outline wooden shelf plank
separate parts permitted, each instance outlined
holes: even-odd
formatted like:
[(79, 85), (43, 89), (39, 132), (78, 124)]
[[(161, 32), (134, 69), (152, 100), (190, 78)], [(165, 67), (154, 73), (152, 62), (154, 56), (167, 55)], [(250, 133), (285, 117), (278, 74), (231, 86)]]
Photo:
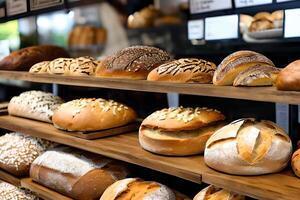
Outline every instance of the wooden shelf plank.
[(43, 83), (54, 83), (66, 85), (82, 86), (103, 88), (107, 88), (138, 91), (155, 92), (163, 93), (170, 92), (185, 94), (206, 96), (228, 98), (251, 100), (257, 101), (274, 102), (292, 104), (300, 104), (300, 92), (290, 91), (279, 91), (274, 87), (247, 87), (219, 86), (215, 86), (211, 84), (184, 84), (160, 82), (156, 82), (141, 80), (114, 79), (108, 78), (86, 77), (63, 76), (43, 74), (31, 74), (27, 72), (5, 71), (0, 71), (0, 77), (6, 79), (14, 79), (34, 82)]
[(10, 174), (9, 173), (2, 170), (0, 170), (0, 180), (1, 180), (5, 182), (9, 183), (16, 186), (20, 186), (21, 185), (20, 178), (18, 178)]

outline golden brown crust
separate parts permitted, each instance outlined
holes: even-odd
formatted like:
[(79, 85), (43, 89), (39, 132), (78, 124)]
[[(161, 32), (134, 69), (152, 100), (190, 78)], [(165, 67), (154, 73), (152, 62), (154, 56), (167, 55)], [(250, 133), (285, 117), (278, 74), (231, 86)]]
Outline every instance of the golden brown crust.
[(271, 17), (272, 15), (272, 19), (275, 21), (276, 20), (283, 20), (284, 15), (284, 11), (282, 10), (278, 10), (273, 12), (272, 11)]
[(154, 47), (142, 46), (133, 46), (124, 49), (118, 52), (114, 55), (108, 57), (103, 60), (96, 70), (96, 76), (103, 77), (121, 78), (134, 79), (146, 79), (149, 72), (158, 66), (170, 60), (170, 56), (164, 51)]
[(199, 192), (193, 199), (194, 200), (245, 200), (245, 196), (237, 194), (233, 192), (228, 191), (224, 189), (219, 188), (212, 185), (210, 185)]
[(251, 32), (256, 32), (270, 29), (274, 29), (275, 27), (273, 21), (272, 21), (268, 19), (259, 19), (252, 21), (252, 22), (249, 28), (250, 33)]
[(268, 12), (261, 12), (257, 13), (254, 17), (253, 16), (254, 20), (267, 19), (271, 21), (273, 20), (272, 15)]
[(94, 131), (108, 129), (125, 125), (131, 122), (135, 121), (137, 115), (133, 109), (124, 105), (111, 100), (97, 99), (91, 99), (80, 99), (71, 101), (61, 105), (58, 109), (53, 115), (52, 120), (55, 126), (60, 129), (71, 131)]
[(191, 58), (184, 58), (186, 59), (181, 59), (173, 61), (163, 64), (151, 71), (148, 75), (147, 80), (154, 81), (166, 81), (170, 82), (189, 83), (211, 83), (213, 75), (216, 69), (216, 65), (214, 63), (206, 61), (201, 59)]
[(296, 150), (298, 151), (295, 151), (292, 157), (291, 162), (292, 168), (295, 174), (299, 177), (300, 177), (300, 149)]
[(295, 60), (297, 61), (292, 62), (279, 73), (276, 80), (276, 86), (278, 90), (289, 90), (300, 91), (300, 60)]

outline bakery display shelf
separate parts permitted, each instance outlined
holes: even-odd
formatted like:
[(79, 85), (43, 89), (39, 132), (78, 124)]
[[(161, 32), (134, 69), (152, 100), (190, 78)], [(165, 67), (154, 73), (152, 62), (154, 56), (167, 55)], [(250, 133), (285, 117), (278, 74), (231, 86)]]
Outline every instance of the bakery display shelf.
[(290, 104), (300, 104), (300, 92), (290, 91), (279, 91), (274, 87), (244, 87), (222, 86), (217, 86), (210, 84), (187, 84), (177, 83), (157, 82), (142, 80), (135, 80), (117, 79), (109, 78), (87, 77), (67, 76), (63, 76), (44, 74), (32, 74), (27, 72), (5, 71), (0, 70), (0, 78), (9, 79), (14, 79), (42, 83), (53, 83), (67, 85), (80, 86), (104, 88), (152, 92), (166, 93), (171, 92), (183, 94), (197, 95), (228, 98), (251, 100), (257, 101), (274, 102)]
[(21, 179), (14, 176), (2, 170), (0, 170), (0, 180), (4, 181), (5, 182), (9, 183), (16, 186), (20, 186), (21, 184)]
[(272, 200), (276, 199), (287, 200), (294, 200), (299, 198), (300, 194), (300, 179), (296, 178), (290, 171), (280, 173), (260, 176), (239, 176), (229, 175), (215, 171), (207, 167), (204, 162), (203, 156), (177, 157), (170, 157), (155, 155), (144, 150), (140, 147), (138, 142), (137, 133), (131, 133), (94, 140), (86, 140), (67, 135), (63, 131), (59, 131), (50, 124), (17, 117), (7, 116), (0, 116), (0, 127), (13, 131), (17, 131), (34, 136), (50, 140), (56, 142), (103, 155), (120, 160), (156, 170), (197, 183), (205, 182), (255, 198), (260, 199)]

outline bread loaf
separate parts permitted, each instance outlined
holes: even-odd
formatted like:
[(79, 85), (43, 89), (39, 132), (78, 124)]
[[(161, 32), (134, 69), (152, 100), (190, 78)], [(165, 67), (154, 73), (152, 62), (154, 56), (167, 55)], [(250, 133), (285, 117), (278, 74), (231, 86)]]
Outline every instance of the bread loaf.
[(225, 119), (225, 116), (218, 111), (205, 108), (184, 108), (181, 107), (177, 108), (172, 108), (160, 110), (155, 112), (149, 116), (143, 121), (139, 130), (139, 141), (142, 147), (147, 150), (159, 154), (166, 155), (181, 156), (199, 154), (204, 152), (205, 144), (209, 137), (221, 126), (218, 122)]
[(241, 72), (235, 79), (233, 83), (233, 86), (272, 86), (274, 82), (275, 83), (277, 75), (281, 71), (277, 68), (269, 65), (263, 64), (257, 64), (256, 66), (249, 68), (246, 70)]
[(43, 61), (38, 63), (37, 63), (32, 66), (29, 71), (31, 73), (38, 73), (40, 74), (47, 73), (48, 68), (50, 63), (50, 61)]
[(116, 102), (112, 100), (97, 99), (93, 98), (87, 99), (81, 99), (75, 100), (62, 104), (54, 114), (52, 119), (54, 126), (60, 129), (71, 131), (92, 131), (108, 129), (117, 127), (122, 126), (135, 121), (137, 116), (133, 109), (122, 104)]
[(258, 12), (255, 16), (254, 14), (254, 18), (253, 16), (254, 20), (256, 20), (267, 19), (271, 21), (273, 21), (273, 18), (271, 13), (267, 12)]
[(128, 178), (116, 182), (106, 189), (102, 196), (101, 196), (100, 200), (183, 200), (188, 199), (187, 197), (179, 195), (178, 196), (170, 189), (166, 186), (156, 182), (150, 181), (144, 181), (140, 179), (134, 178)]
[(266, 57), (261, 54), (251, 51), (238, 51), (236, 52), (231, 54), (224, 59), (219, 65), (214, 73), (213, 82), (216, 85), (232, 85), (234, 81), (234, 80), (241, 72), (246, 70), (259, 64), (266, 65), (274, 66), (273, 62)]
[(54, 60), (53, 60), (49, 63), (49, 67), (48, 68), (47, 73), (52, 74), (61, 75), (68, 74), (70, 69), (70, 65), (73, 60), (72, 58), (58, 58)]
[(274, 123), (270, 121), (257, 121), (247, 118), (249, 119), (243, 119), (237, 120), (222, 128), (215, 132), (209, 139), (206, 144), (206, 147), (204, 155), (205, 163), (212, 168), (227, 173), (241, 175), (257, 175), (278, 172), (287, 166), (291, 155), (292, 149), (291, 141), (287, 134), (279, 127)]
[(170, 82), (191, 83), (211, 83), (213, 75), (216, 69), (216, 65), (214, 63), (210, 62), (200, 59), (191, 59), (187, 58), (185, 59), (181, 59), (169, 62), (165, 64), (163, 64), (158, 67), (150, 72), (147, 78), (147, 80), (154, 81), (166, 81)]
[(129, 16), (127, 22), (128, 28), (144, 28), (153, 26), (154, 20), (160, 15), (160, 11), (157, 9), (152, 5), (151, 5), (147, 7), (146, 7), (139, 11)]
[(279, 73), (276, 80), (276, 86), (278, 90), (289, 90), (300, 91), (300, 60), (295, 60), (297, 61), (292, 62)]
[(127, 176), (128, 172), (126, 168), (118, 162), (98, 155), (67, 147), (62, 147), (53, 149), (46, 152), (37, 158), (32, 164), (30, 170), (30, 177), (35, 181), (58, 192), (77, 200), (95, 200), (99, 199), (104, 190), (109, 186), (119, 179), (123, 179)]
[(31, 164), (35, 159), (37, 157), (47, 149), (54, 146), (55, 144), (51, 142), (37, 138), (21, 134), (22, 133), (9, 133), (0, 137), (0, 168), (1, 168), (16, 176), (25, 176), (29, 174), (29, 169)]
[(295, 151), (292, 157), (291, 162), (292, 168), (295, 174), (300, 178), (300, 149), (299, 149)]
[(11, 54), (0, 61), (0, 69), (3, 70), (12, 70), (23, 71), (27, 71), (35, 64), (42, 61), (49, 61), (55, 59), (59, 57), (69, 57), (69, 54), (62, 48), (57, 46), (47, 45), (41, 45), (39, 46), (35, 46), (29, 47), (12, 52)]
[(73, 59), (70, 64), (69, 67), (68, 73), (65, 73), (65, 75), (78, 76), (87, 76), (94, 75), (95, 73), (96, 68), (98, 64), (96, 60), (94, 58), (90, 57), (78, 57), (80, 58)]
[(253, 17), (249, 15), (241, 14), (240, 15), (240, 29), (241, 33), (245, 33), (247, 31), (251, 24), (253, 20)]
[(265, 18), (266, 19), (259, 19), (252, 21), (252, 22), (249, 28), (249, 32), (256, 32), (270, 29), (274, 29), (275, 27), (273, 21), (270, 20)]
[(35, 195), (29, 191), (22, 189), (19, 188), (8, 183), (0, 181), (0, 194), (1, 200), (38, 200), (39, 198)]
[(194, 200), (245, 200), (245, 196), (241, 195), (216, 187), (212, 185), (210, 185), (199, 192), (193, 199)]
[(142, 46), (134, 46), (123, 49), (115, 54), (116, 55), (106, 57), (97, 68), (96, 72), (96, 76), (103, 77), (121, 78), (132, 79), (146, 79), (149, 72), (158, 66), (170, 60), (170, 56), (164, 51), (154, 47)]
[(10, 101), (8, 107), (8, 113), (11, 115), (33, 119), (46, 122), (52, 123), (52, 118), (53, 112), (63, 101), (60, 97), (56, 96), (54, 96), (50, 93), (48, 93), (40, 91), (28, 91), (22, 93), (18, 96), (13, 97)]

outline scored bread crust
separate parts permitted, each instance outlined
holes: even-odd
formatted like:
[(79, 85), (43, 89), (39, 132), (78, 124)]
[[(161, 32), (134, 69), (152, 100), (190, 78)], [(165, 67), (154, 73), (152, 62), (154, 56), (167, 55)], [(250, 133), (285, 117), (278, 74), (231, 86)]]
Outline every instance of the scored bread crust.
[(232, 200), (245, 200), (245, 196), (241, 195), (216, 187), (212, 185), (210, 185), (199, 192), (193, 199), (194, 200)]
[(94, 131), (108, 129), (117, 127), (122, 126), (135, 121), (137, 116), (135, 111), (131, 108), (119, 103), (112, 100), (97, 99), (93, 98), (85, 99), (84, 98), (71, 101), (61, 105), (56, 111), (53, 115), (52, 119), (54, 126), (58, 128), (63, 130), (74, 131)]
[(38, 73), (42, 74), (47, 73), (48, 68), (50, 63), (50, 61), (43, 61), (41, 62), (40, 62), (34, 65), (30, 68), (29, 73)]
[(248, 69), (249, 68), (261, 63), (262, 64), (267, 64), (273, 66), (274, 66), (273, 62), (269, 59), (263, 55), (252, 51), (238, 51), (234, 53), (233, 53), (228, 56), (220, 63), (215, 72), (213, 78), (213, 84), (218, 85), (232, 85), (234, 80), (240, 72), (241, 72)]
[(185, 58), (166, 63), (161, 65), (153, 70), (148, 74), (147, 80), (154, 81), (166, 81), (170, 82), (189, 83), (211, 83), (214, 72), (216, 69), (216, 65), (213, 63), (202, 59), (190, 58)]
[(296, 150), (298, 151), (295, 151), (292, 157), (291, 161), (291, 165), (294, 172), (299, 178), (300, 176), (300, 149)]
[(168, 53), (160, 49), (154, 47), (142, 46), (133, 46), (124, 49), (111, 56), (106, 57), (99, 65), (96, 70), (96, 76), (101, 77), (121, 78), (132, 79), (146, 79), (149, 72), (158, 66), (170, 60), (170, 57)]
[(145, 119), (143, 121), (141, 125), (142, 126), (150, 128), (157, 128), (162, 129), (166, 131), (175, 131), (192, 130), (200, 128), (208, 125), (215, 122), (220, 121), (225, 119), (225, 116), (220, 112), (216, 110), (205, 108), (187, 108), (180, 107), (176, 108), (166, 108), (155, 112), (150, 115)]
[(299, 91), (300, 89), (300, 60), (297, 60), (291, 63), (282, 70), (281, 71), (278, 75), (276, 81), (276, 86), (278, 90), (290, 90)]

